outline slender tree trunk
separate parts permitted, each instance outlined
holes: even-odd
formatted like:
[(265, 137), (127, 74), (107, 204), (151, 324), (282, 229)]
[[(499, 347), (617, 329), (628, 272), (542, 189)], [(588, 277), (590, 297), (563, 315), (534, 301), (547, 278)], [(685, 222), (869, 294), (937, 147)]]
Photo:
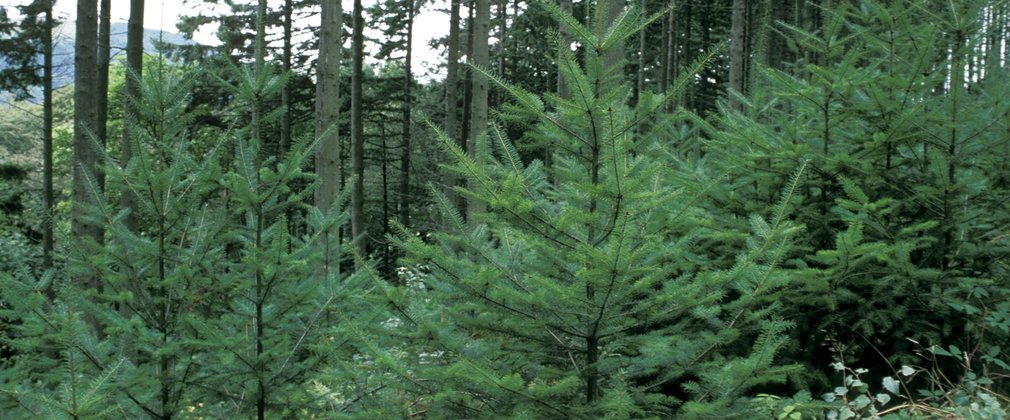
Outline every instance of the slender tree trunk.
[[(473, 96), (471, 106), (470, 135), (468, 141), (468, 152), (473, 159), (479, 159), (482, 145), (487, 134), (488, 94), (488, 79), (481, 75), (474, 75), (472, 83)], [(490, 9), (489, 0), (475, 0), (475, 12), (473, 50), (471, 62), (474, 66), (486, 69), (489, 65), (489, 56), (488, 37), (490, 29)], [(476, 223), (486, 209), (485, 203), (474, 199), (469, 199), (467, 207), (467, 220)], [(474, 190), (478, 188), (475, 182), (471, 182), (469, 189)]]
[[(291, 92), (290, 83), (286, 83), (281, 92), (281, 105), (284, 109), (280, 122), (279, 157), (284, 156), (287, 152), (290, 146), (291, 128)], [(293, 4), (292, 0), (284, 0), (283, 11), (283, 42), (282, 71), (286, 74), (291, 73), (292, 49), (292, 22)]]
[(391, 216), (389, 207), (389, 197), (388, 164), (389, 160), (386, 140), (385, 124), (379, 123), (380, 136), (381, 142), (381, 168), (382, 196), (382, 208), (383, 214), (382, 218), (383, 236), (382, 261), (382, 268), (381, 272), (388, 278), (394, 278), (393, 265), (390, 244), (384, 239), (390, 234), (389, 223)]
[[(586, 385), (586, 401), (592, 403), (598, 400), (602, 394), (598, 366), (600, 351), (600, 338), (597, 324), (589, 324), (586, 329), (586, 365), (583, 371)], [(604, 67), (609, 71), (617, 73), (616, 81), (611, 73), (597, 74), (593, 81), (594, 96), (599, 97), (612, 85), (623, 82), (623, 69), (618, 65), (624, 60), (624, 47), (620, 43), (601, 53), (604, 57), (598, 57), (596, 52), (586, 51), (595, 60), (602, 58)], [(593, 186), (598, 185), (601, 162), (601, 149), (607, 142), (607, 131), (603, 129), (606, 116), (589, 114), (593, 127), (592, 140), (589, 144), (588, 178)], [(606, 14), (604, 25), (597, 31), (604, 31), (611, 26), (623, 9), (623, 0), (600, 0), (600, 6)], [(596, 304), (597, 293), (592, 283), (586, 282), (586, 301)], [(593, 216), (598, 210), (596, 198), (590, 198), (587, 213)], [(594, 241), (596, 234), (595, 227), (591, 221), (587, 227), (587, 238)], [(602, 36), (603, 32), (598, 32), (597, 36)]]
[(675, 13), (671, 11), (664, 16), (661, 25), (661, 33), (659, 61), (659, 74), (657, 78), (659, 91), (664, 93), (669, 83), (668, 76), (669, 78), (670, 56), (669, 51), (672, 49), (671, 42), (672, 21), (671, 16)]
[[(459, 95), (458, 70), (460, 27), (459, 11), (461, 0), (451, 0), (450, 21), (447, 57), (447, 70), (445, 98), (445, 119), (444, 124), (447, 136), (465, 148), (465, 140), (460, 136), (458, 127)], [(459, 185), (461, 181), (457, 176), (451, 174), (446, 171), (445, 192), (451, 203), (455, 203), (458, 209), (465, 209), (465, 204), (461, 203), (453, 190), (454, 186)]]
[[(255, 306), (255, 356), (257, 360), (262, 356), (264, 349), (263, 341), (265, 340), (263, 311), (268, 287), (261, 270), (257, 269), (255, 273), (255, 295), (253, 299)], [(265, 57), (265, 18), (267, 7), (267, 0), (258, 0), (256, 19), (256, 34), (253, 73), (258, 80), (260, 74), (264, 71)], [(252, 103), (252, 140), (260, 149), (258, 155), (263, 156), (262, 131), (261, 86), (256, 86), (256, 98)], [(264, 420), (267, 402), (267, 385), (263, 376), (257, 375), (258, 392), (256, 404), (258, 420)], [(255, 249), (259, 250), (262, 246), (262, 234), (265, 222), (261, 203), (255, 210)], [(262, 162), (262, 158), (256, 162)]]
[[(135, 125), (136, 117), (134, 113), (127, 111), (133, 108), (132, 104), (139, 100), (143, 69), (143, 19), (145, 4), (145, 0), (131, 0), (129, 21), (127, 27), (126, 60), (126, 71), (124, 109), (124, 123), (121, 147), (121, 164), (127, 165), (132, 158), (133, 150), (133, 142), (130, 131)], [(124, 222), (127, 228), (131, 231), (136, 232), (138, 227), (137, 216), (137, 198), (133, 191), (127, 188), (122, 193), (120, 206), (130, 211)]]
[[(644, 88), (645, 80), (646, 50), (647, 45), (646, 40), (648, 34), (646, 30), (644, 29), (638, 33), (638, 54), (637, 61), (636, 78), (633, 95), (633, 104), (637, 104)], [(640, 0), (641, 13), (644, 15), (648, 15), (647, 0)]]
[[(555, 173), (554, 168), (555, 164), (553, 154), (549, 145), (544, 148), (544, 162), (548, 177), (554, 187), (559, 187), (559, 180)], [(563, 99), (571, 99), (571, 94), (570, 89), (560, 70), (560, 66), (564, 64), (558, 62), (559, 67), (557, 71), (556, 92), (559, 97)], [(561, 48), (569, 48), (572, 41), (571, 35), (563, 24), (559, 23), (559, 31)], [(570, 15), (574, 13), (572, 0), (559, 0), (559, 6), (563, 12)]]
[[(506, 58), (505, 40), (506, 32), (506, 24), (508, 16), (507, 7), (508, 0), (497, 0), (497, 37), (498, 41), (496, 50), (497, 60), (497, 73), (498, 77), (505, 78)], [(494, 106), (499, 106), (502, 104), (504, 95), (499, 91), (494, 92)]]
[[(570, 99), (570, 91), (562, 76), (560, 71), (558, 72), (557, 89), (557, 93), (559, 97), (566, 99)], [(559, 29), (561, 45), (565, 48), (567, 48), (571, 42), (571, 36), (564, 25), (559, 23)], [(568, 14), (573, 14), (573, 4), (572, 0), (560, 0), (559, 5), (562, 11)]]
[(351, 218), (352, 240), (355, 248), (362, 258), (366, 257), (366, 230), (364, 220), (364, 192), (363, 188), (364, 170), (364, 135), (362, 113), (363, 44), (363, 28), (364, 24), (363, 13), (363, 8), (361, 0), (354, 0), (352, 44), (353, 62), (352, 66), (351, 107), (351, 157), (352, 175), (355, 177), (351, 193)]
[[(74, 153), (71, 228), (73, 238), (83, 242), (92, 241), (101, 245), (104, 237), (102, 226), (89, 222), (86, 216), (88, 207), (92, 201), (98, 178), (97, 162), (98, 156), (97, 146), (91, 141), (97, 126), (98, 69), (97, 54), (97, 0), (77, 0), (77, 21), (75, 27), (74, 126), (73, 145)], [(92, 274), (76, 273), (73, 278), (76, 284), (82, 288), (97, 290), (101, 285)], [(96, 330), (100, 328), (95, 319), (87, 320)]]
[(43, 36), (43, 171), (43, 196), (45, 209), (43, 217), (43, 263), (45, 269), (53, 268), (54, 235), (53, 224), (54, 197), (53, 178), (53, 44), (52, 33), (54, 28), (53, 3), (49, 1), (45, 10), (45, 26)]
[[(471, 69), (464, 67), (464, 90), (462, 123), (462, 127), (460, 139), (460, 146), (463, 151), (468, 150), (468, 142), (470, 130), (473, 96), (473, 82), (474, 74)], [(466, 53), (466, 58), (472, 62), (474, 51), (475, 13), (474, 0), (468, 0), (467, 36)], [(464, 215), (469, 214), (465, 210)]]
[(734, 95), (742, 95), (745, 93), (744, 86), (744, 70), (747, 60), (745, 56), (745, 41), (744, 37), (746, 24), (746, 0), (733, 0), (732, 7), (730, 53), (729, 86), (730, 92), (728, 94), (732, 108), (738, 111), (742, 111), (743, 107), (743, 102)]
[[(317, 75), (315, 113), (315, 135), (320, 142), (315, 154), (315, 171), (320, 183), (314, 194), (315, 206), (321, 210), (324, 214), (330, 210), (339, 194), (341, 186), (341, 145), (339, 139), (339, 110), (340, 106), (339, 85), (341, 50), (340, 36), (342, 29), (341, 23), (342, 13), (341, 0), (322, 0), (321, 5), (321, 15), (319, 49), (319, 57), (317, 63)], [(322, 272), (324, 276), (331, 273), (339, 274), (340, 251), (339, 228), (332, 228), (323, 236), (324, 251)]]
[(411, 57), (412, 51), (413, 29), (415, 10), (415, 0), (405, 0), (408, 4), (406, 43), (405, 67), (403, 84), (401, 157), (400, 159), (401, 167), (399, 191), (400, 198), (399, 202), (400, 206), (399, 213), (400, 223), (406, 226), (410, 226), (410, 160), (411, 138), (411, 123), (412, 95), (411, 90), (413, 82), (411, 65), (412, 61)]
[[(107, 145), (108, 98), (110, 55), (110, 38), (111, 0), (100, 0), (98, 43), (98, 55), (97, 59), (98, 71), (96, 106), (97, 110), (95, 136), (103, 148)], [(104, 191), (105, 183), (105, 177), (103, 172), (99, 171), (95, 174), (99, 187)]]

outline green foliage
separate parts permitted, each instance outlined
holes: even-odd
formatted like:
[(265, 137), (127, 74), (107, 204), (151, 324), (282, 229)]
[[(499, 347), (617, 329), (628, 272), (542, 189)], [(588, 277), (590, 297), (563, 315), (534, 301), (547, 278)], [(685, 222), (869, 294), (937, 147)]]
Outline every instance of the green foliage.
[[(444, 150), (459, 163), (445, 168), (472, 180), (473, 189), (457, 188), (458, 193), (488, 204), (483, 224), (466, 224), (453, 205), (435, 188), (430, 189), (453, 230), (423, 239), (404, 230), (394, 241), (407, 252), (408, 275), (420, 282), (397, 289), (383, 287), (384, 297), (396, 316), (394, 333), (411, 336), (408, 348), (378, 349), (370, 357), (385, 361), (385, 370), (403, 378), (398, 385), (424, 405), (427, 414), (437, 417), (579, 417), (718, 416), (750, 409), (744, 395), (755, 386), (783, 381), (792, 368), (774, 361), (792, 323), (776, 318), (777, 295), (791, 284), (792, 274), (778, 268), (794, 236), (802, 230), (787, 219), (800, 184), (801, 167), (768, 218), (755, 216), (753, 231), (734, 262), (715, 268), (692, 258), (697, 242), (718, 236), (718, 226), (706, 225), (690, 188), (672, 182), (683, 169), (661, 152), (658, 139), (636, 137), (634, 127), (640, 116), (623, 105), (628, 95), (602, 61), (605, 51), (646, 22), (631, 11), (608, 30), (586, 28), (570, 19), (564, 19), (589, 47), (585, 68), (579, 67), (567, 49), (559, 48), (573, 99), (537, 95), (495, 78), (495, 82), (515, 98), (517, 118), (536, 119), (535, 129), (555, 150), (556, 165), (547, 169), (540, 161), (526, 162), (503, 130), (492, 126), (477, 158), (471, 158), (452, 140), (440, 135)], [(483, 77), (493, 77), (487, 70), (476, 69)], [(396, 360), (404, 349), (408, 360)]]
[[(909, 363), (915, 358), (912, 341), (1006, 347), (1005, 334), (982, 334), (982, 316), (1006, 297), (1003, 261), (1007, 254), (998, 229), (1007, 223), (1001, 202), (1007, 191), (1001, 180), (1006, 145), (998, 140), (1006, 128), (1003, 74), (992, 72), (977, 80), (961, 71), (984, 37), (977, 36), (983, 2), (951, 3), (935, 10), (925, 2), (914, 2), (907, 8), (868, 1), (826, 9), (822, 25), (812, 30), (782, 24), (779, 29), (807, 59), (786, 70), (762, 69), (763, 94), (755, 95), (745, 113), (726, 112), (717, 128), (708, 129), (709, 151), (734, 182), (730, 193), (716, 192), (716, 206), (737, 217), (770, 202), (783, 183), (783, 175), (799, 161), (809, 160), (812, 175), (797, 206), (796, 220), (810, 228), (786, 261), (800, 271), (799, 287), (786, 294), (799, 325), (785, 358), (810, 365), (801, 386), (827, 387), (829, 373), (822, 370), (830, 361), (822, 344), (829, 338), (842, 342), (851, 361), (877, 372), (885, 361)], [(874, 348), (881, 348), (888, 358), (877, 357)]]

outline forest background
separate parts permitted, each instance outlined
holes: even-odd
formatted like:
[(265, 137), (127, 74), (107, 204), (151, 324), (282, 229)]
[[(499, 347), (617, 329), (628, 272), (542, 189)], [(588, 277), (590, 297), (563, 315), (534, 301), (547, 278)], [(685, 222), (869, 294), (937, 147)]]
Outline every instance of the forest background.
[[(77, 0), (75, 23), (59, 22), (52, 0), (37, 0), (0, 9), (0, 200), (0, 418), (351, 417), (872, 418), (942, 417), (1003, 418), (1008, 400), (1010, 193), (1010, 4), (975, 0), (659, 1), (383, 0), (369, 6), (332, 1), (204, 2), (215, 7), (179, 19), (179, 35), (144, 30), (145, 0), (131, 0), (128, 24), (111, 24), (110, 0)], [(416, 74), (414, 59), (421, 11), (447, 14), (448, 33), (426, 47), (445, 56), (432, 74)], [(188, 40), (216, 26), (216, 46)]]

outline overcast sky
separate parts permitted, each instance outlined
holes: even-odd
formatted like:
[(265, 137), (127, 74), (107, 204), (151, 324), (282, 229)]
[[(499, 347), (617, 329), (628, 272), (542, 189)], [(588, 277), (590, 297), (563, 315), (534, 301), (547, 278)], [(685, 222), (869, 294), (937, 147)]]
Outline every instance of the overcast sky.
[[(449, 16), (434, 9), (447, 9), (448, 5), (446, 0), (436, 0), (434, 5), (428, 5), (417, 15), (414, 28), (415, 32), (413, 44), (413, 59), (412, 68), (415, 74), (422, 76), (439, 61), (439, 51), (432, 50), (427, 46), (431, 39), (446, 36)], [(207, 7), (200, 1), (189, 1), (184, 4), (182, 0), (148, 0), (145, 5), (144, 28), (176, 32), (176, 22), (181, 14), (194, 14)], [(126, 22), (129, 17), (129, 0), (111, 0), (111, 22)], [(76, 11), (76, 0), (56, 0), (55, 9), (57, 16), (67, 21), (73, 21)], [(214, 34), (216, 25), (205, 25), (194, 37), (197, 42), (207, 45), (217, 45), (217, 40)], [(31, 0), (0, 0), (0, 5), (9, 6), (27, 3)], [(296, 26), (311, 25), (318, 25), (318, 14), (303, 22), (296, 22)], [(279, 8), (284, 0), (268, 0), (268, 7)], [(343, 6), (346, 14), (352, 7), (351, 1), (344, 1)], [(377, 0), (363, 0), (365, 8)], [(373, 30), (369, 37), (378, 39), (378, 34)]]

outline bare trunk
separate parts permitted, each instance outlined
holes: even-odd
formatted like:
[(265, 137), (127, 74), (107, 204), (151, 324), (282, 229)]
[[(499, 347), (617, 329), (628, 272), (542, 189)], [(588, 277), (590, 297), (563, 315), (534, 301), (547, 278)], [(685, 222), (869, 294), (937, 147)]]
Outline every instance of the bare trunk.
[[(98, 36), (98, 52), (97, 63), (98, 67), (97, 84), (95, 137), (103, 148), (107, 145), (108, 98), (110, 55), (110, 40), (111, 0), (100, 0), (100, 6)], [(98, 171), (96, 177), (100, 189), (104, 190), (105, 182), (104, 172)]]
[[(133, 103), (139, 99), (143, 70), (143, 17), (145, 5), (145, 0), (131, 0), (130, 13), (127, 29), (126, 60), (126, 71), (124, 109), (130, 109)], [(121, 164), (126, 165), (131, 160), (133, 152), (133, 142), (130, 135), (130, 129), (135, 126), (135, 115), (130, 112), (125, 112), (123, 133), (121, 148)], [(138, 227), (137, 216), (137, 203), (138, 199), (130, 189), (123, 189), (120, 206), (131, 211), (124, 222), (130, 231), (136, 232)]]
[(414, 0), (407, 0), (409, 9), (407, 25), (406, 44), (405, 70), (403, 84), (402, 117), (401, 168), (399, 190), (400, 188), (399, 213), (400, 223), (406, 226), (410, 226), (410, 160), (411, 138), (411, 111), (412, 99), (411, 88), (413, 83), (411, 66), (412, 62), (411, 57), (412, 51), (413, 29), (415, 6)]
[(54, 196), (53, 179), (53, 47), (52, 32), (54, 27), (53, 6), (50, 2), (45, 9), (45, 31), (43, 35), (43, 126), (43, 190), (45, 211), (43, 217), (43, 260), (44, 268), (48, 269), (53, 267), (53, 254), (54, 248), (53, 225)]
[[(481, 148), (487, 133), (488, 95), (488, 79), (480, 75), (474, 75), (473, 79), (471, 111), (470, 134), (468, 141), (468, 152), (471, 158), (476, 159), (482, 153)], [(490, 10), (489, 0), (475, 0), (475, 10), (473, 52), (471, 62), (474, 66), (486, 69), (489, 64), (489, 57), (488, 36), (490, 29)], [(467, 208), (467, 220), (473, 223), (479, 222), (480, 215), (486, 211), (486, 203), (469, 198)], [(477, 185), (471, 181), (470, 190), (477, 190)]]
[[(102, 226), (91, 223), (86, 218), (87, 208), (93, 200), (93, 192), (97, 191), (98, 172), (97, 168), (98, 152), (91, 138), (97, 126), (98, 63), (96, 58), (98, 33), (96, 24), (97, 18), (97, 0), (77, 0), (77, 19), (75, 32), (74, 121), (73, 148), (74, 152), (71, 225), (72, 235), (75, 239), (86, 243), (90, 241), (101, 244), (104, 236)], [(96, 290), (100, 286), (93, 274), (82, 272), (75, 274), (73, 279), (77, 286), (87, 289)], [(97, 322), (93, 319), (88, 319), (94, 328), (99, 329)]]
[[(287, 153), (290, 146), (291, 126), (291, 119), (290, 100), (291, 92), (290, 83), (286, 83), (281, 92), (281, 105), (284, 110), (281, 117), (279, 146), (278, 157), (282, 156)], [(282, 70), (286, 74), (291, 73), (292, 47), (292, 17), (293, 7), (292, 0), (285, 0), (283, 7), (283, 33)]]
[(745, 56), (745, 41), (744, 37), (746, 22), (746, 4), (745, 0), (733, 0), (732, 7), (730, 54), (729, 83), (729, 95), (732, 108), (742, 112), (743, 106), (743, 101), (739, 100), (735, 95), (742, 95), (745, 93), (744, 88), (744, 67), (747, 60)]
[[(315, 206), (325, 213), (331, 208), (339, 193), (341, 182), (341, 147), (339, 139), (339, 109), (340, 105), (339, 88), (341, 45), (340, 39), (342, 10), (340, 0), (323, 0), (321, 6), (321, 15), (319, 49), (319, 57), (317, 63), (317, 74), (315, 114), (315, 136), (320, 140), (315, 157), (315, 171), (320, 183), (314, 193)], [(324, 276), (330, 273), (339, 273), (340, 249), (338, 228), (333, 228), (323, 237), (324, 247), (323, 265), (321, 269)]]
[[(459, 119), (458, 112), (459, 108), (458, 81), (459, 39), (460, 35), (459, 26), (459, 12), (461, 0), (451, 0), (449, 37), (448, 41), (446, 89), (445, 96), (445, 120), (444, 124), (447, 136), (458, 143), (461, 141), (458, 126)], [(456, 204), (458, 209), (463, 209), (465, 204), (458, 202), (458, 198), (452, 188), (462, 182), (458, 177), (447, 173), (445, 183), (445, 191), (451, 202)]]
[(363, 189), (364, 171), (364, 137), (362, 113), (363, 44), (363, 28), (364, 24), (363, 13), (363, 8), (361, 0), (354, 0), (353, 18), (354, 22), (352, 37), (352, 51), (353, 55), (351, 96), (351, 163), (354, 180), (351, 193), (351, 219), (352, 241), (357, 251), (362, 258), (366, 257), (366, 236), (363, 211), (364, 207), (364, 193)]

